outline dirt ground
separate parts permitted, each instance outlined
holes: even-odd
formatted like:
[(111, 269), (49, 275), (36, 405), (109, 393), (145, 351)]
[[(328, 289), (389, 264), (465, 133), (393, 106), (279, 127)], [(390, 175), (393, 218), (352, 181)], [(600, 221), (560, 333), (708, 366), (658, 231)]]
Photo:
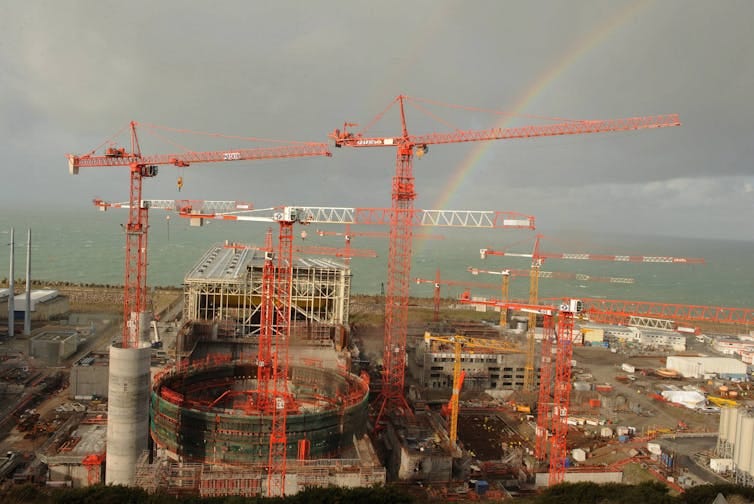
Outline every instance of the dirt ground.
[(498, 460), (511, 448), (527, 444), (526, 440), (519, 434), (515, 427), (511, 426), (504, 418), (496, 414), (487, 414), (479, 413), (465, 414), (461, 411), (458, 422), (458, 437), (464, 447), (476, 458), (483, 461)]
[(594, 384), (608, 383), (613, 387), (613, 391), (602, 395), (604, 404), (614, 404), (618, 401), (625, 406), (619, 411), (612, 411), (603, 409), (599, 412), (616, 424), (636, 427), (638, 434), (653, 429), (676, 429), (679, 421), (684, 422), (691, 431), (717, 431), (720, 415), (697, 412), (684, 407), (651, 399), (650, 394), (655, 393), (664, 385), (674, 385), (681, 388), (686, 385), (707, 386), (706, 382), (695, 380), (667, 380), (658, 378), (649, 373), (645, 376), (640, 373), (635, 374), (636, 380), (632, 382), (622, 383), (615, 379), (616, 375), (625, 375), (621, 368), (622, 363), (628, 363), (639, 369), (657, 369), (665, 366), (665, 356), (631, 357), (620, 353), (613, 353), (601, 347), (576, 347), (573, 352), (576, 363), (574, 374), (592, 375)]

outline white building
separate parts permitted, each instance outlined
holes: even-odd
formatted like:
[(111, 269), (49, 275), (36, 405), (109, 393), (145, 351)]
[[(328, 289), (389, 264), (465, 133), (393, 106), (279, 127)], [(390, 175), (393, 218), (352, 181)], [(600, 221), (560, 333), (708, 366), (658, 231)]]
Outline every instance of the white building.
[(665, 331), (653, 329), (651, 330), (630, 326), (609, 326), (605, 328), (605, 336), (614, 338), (624, 342), (639, 345), (643, 347), (664, 348), (669, 348), (674, 351), (681, 352), (686, 350), (686, 335), (671, 331)]
[(683, 376), (687, 378), (702, 378), (706, 375), (717, 375), (722, 378), (746, 380), (747, 376), (747, 364), (737, 359), (722, 357), (713, 357), (701, 355), (693, 356), (668, 356), (666, 362), (666, 368), (679, 372)]
[(715, 351), (728, 355), (742, 354), (746, 352), (750, 352), (754, 351), (754, 342), (750, 341), (746, 341), (736, 338), (716, 338), (713, 343), (712, 346)]
[(663, 347), (669, 348), (677, 352), (682, 352), (686, 350), (686, 335), (677, 333), (670, 331), (642, 331), (639, 339), (641, 346), (649, 346), (658, 348)]

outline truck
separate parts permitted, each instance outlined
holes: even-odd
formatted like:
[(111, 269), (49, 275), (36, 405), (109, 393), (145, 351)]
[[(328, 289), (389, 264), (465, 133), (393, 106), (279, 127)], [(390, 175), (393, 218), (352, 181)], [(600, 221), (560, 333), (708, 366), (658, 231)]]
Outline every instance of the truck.
[(635, 373), (635, 366), (631, 365), (627, 363), (623, 363), (621, 366), (621, 369), (626, 372), (629, 373)]

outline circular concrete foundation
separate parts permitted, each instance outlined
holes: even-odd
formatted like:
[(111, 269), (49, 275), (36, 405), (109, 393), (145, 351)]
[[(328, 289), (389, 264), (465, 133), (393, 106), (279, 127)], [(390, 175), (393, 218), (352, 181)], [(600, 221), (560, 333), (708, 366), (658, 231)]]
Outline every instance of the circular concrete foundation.
[[(180, 370), (172, 369), (155, 377), (152, 392), (150, 422), (152, 438), (156, 444), (178, 460), (217, 464), (241, 465), (267, 462), (272, 418), (257, 391), (257, 366), (249, 363), (229, 363), (197, 365)], [(289, 370), (288, 389), (294, 400), (289, 404), (286, 425), (288, 458), (296, 458), (302, 439), (308, 447), (308, 458), (320, 458), (336, 455), (344, 445), (350, 446), (353, 435), (361, 435), (366, 431), (367, 415), (368, 384), (357, 376), (330, 369), (315, 367), (292, 366)]]

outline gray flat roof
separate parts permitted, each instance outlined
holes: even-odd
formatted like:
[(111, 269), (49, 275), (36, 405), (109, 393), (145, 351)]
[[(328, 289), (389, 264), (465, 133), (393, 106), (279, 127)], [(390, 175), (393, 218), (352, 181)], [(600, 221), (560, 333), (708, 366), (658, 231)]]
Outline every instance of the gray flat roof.
[[(245, 274), (248, 265), (254, 268), (261, 268), (264, 260), (264, 252), (253, 249), (227, 248), (221, 244), (216, 244), (211, 247), (185, 276), (185, 281), (214, 280), (234, 280)], [(294, 260), (294, 268), (336, 269), (340, 270), (348, 268), (343, 264), (326, 258), (320, 258), (302, 255), (295, 255)]]

